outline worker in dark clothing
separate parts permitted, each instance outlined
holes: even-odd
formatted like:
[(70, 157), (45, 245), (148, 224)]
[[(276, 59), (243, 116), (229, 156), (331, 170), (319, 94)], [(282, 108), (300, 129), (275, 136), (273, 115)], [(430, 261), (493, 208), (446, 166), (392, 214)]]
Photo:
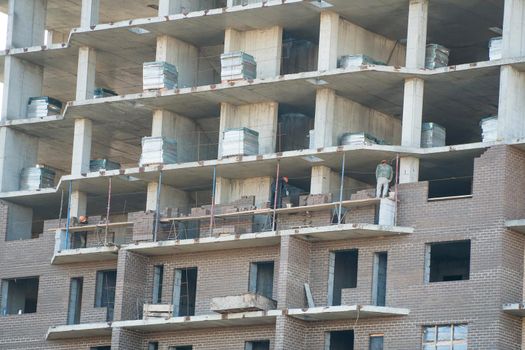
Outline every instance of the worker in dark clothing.
[(277, 208), (282, 208), (282, 201), (283, 197), (289, 196), (289, 189), (288, 185), (289, 179), (287, 176), (284, 176), (279, 178), (277, 185), (274, 180), (271, 186), (271, 190), (270, 205), (273, 210), (275, 205)]

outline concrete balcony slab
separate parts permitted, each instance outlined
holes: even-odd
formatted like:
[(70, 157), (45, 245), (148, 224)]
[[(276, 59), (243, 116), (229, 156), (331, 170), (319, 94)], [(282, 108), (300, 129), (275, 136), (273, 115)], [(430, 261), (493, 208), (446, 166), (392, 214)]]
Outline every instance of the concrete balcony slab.
[(121, 321), (113, 322), (112, 326), (116, 328), (121, 328), (144, 332), (153, 332), (172, 331), (198, 329), (228, 327), (236, 327), (262, 325), (274, 324), (277, 316), (283, 315), (281, 310), (273, 310), (269, 311), (260, 311), (240, 313), (228, 314), (223, 315), (219, 314), (201, 315), (197, 316), (177, 317), (166, 319), (155, 319), (141, 320)]
[(525, 317), (525, 302), (520, 303), (504, 304), (502, 308), (505, 313), (515, 316), (521, 317)]
[(57, 265), (74, 263), (87, 262), (117, 260), (119, 247), (117, 246), (104, 246), (102, 247), (83, 248), (63, 250), (57, 253), (55, 253), (50, 264)]
[(54, 326), (50, 327), (48, 331), (46, 336), (46, 340), (58, 340), (78, 338), (87, 337), (92, 337), (111, 336), (112, 328), (111, 323), (105, 322), (100, 323), (92, 323), (72, 325), (68, 325)]
[(387, 317), (396, 317), (409, 315), (410, 311), (409, 309), (401, 308), (385, 307), (366, 305), (353, 305), (349, 306), (345, 305), (335, 306), (319, 307), (304, 309), (289, 309), (287, 313), (288, 316), (306, 321), (319, 321), (342, 320), (362, 318)]

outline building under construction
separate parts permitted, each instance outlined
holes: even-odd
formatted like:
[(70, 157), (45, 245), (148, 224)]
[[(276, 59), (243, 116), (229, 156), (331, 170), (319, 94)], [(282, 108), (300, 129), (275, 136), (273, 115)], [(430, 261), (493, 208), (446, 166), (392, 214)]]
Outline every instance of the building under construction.
[[(8, 14), (7, 49), (0, 54), (4, 96), (0, 122), (0, 349), (171, 350), (442, 350), (518, 350), (523, 345), (525, 212), (525, 0), (0, 0), (0, 11)], [(391, 173), (389, 191), (376, 191), (376, 166), (383, 162)]]

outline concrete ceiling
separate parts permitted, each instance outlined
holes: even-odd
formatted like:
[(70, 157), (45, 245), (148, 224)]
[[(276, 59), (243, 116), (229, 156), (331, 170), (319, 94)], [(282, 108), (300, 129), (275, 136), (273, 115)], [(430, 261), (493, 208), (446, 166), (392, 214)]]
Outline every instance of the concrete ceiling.
[[(490, 38), (498, 35), (492, 32), (487, 28), (494, 27), (502, 28), (504, 4), (504, 0), (441, 0), (439, 1), (430, 1), (428, 21), (428, 43), (437, 43), (452, 49), (451, 56), (451, 63), (456, 64), (486, 60), (488, 56), (487, 52), (488, 42)], [(409, 0), (327, 0), (335, 5), (333, 9), (350, 21), (377, 33), (395, 40), (406, 39), (407, 35), (408, 11)]]

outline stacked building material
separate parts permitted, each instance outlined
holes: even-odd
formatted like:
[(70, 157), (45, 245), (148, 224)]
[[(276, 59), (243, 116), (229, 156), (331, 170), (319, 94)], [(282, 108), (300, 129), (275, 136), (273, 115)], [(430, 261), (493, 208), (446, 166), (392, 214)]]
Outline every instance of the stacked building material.
[(446, 145), (446, 129), (440, 125), (432, 122), (426, 122), (428, 123), (423, 123), (422, 127), (421, 138), (421, 147), (424, 148), (440, 147)]
[(502, 58), (502, 46), (503, 44), (502, 37), (495, 37), (489, 40), (489, 59), (492, 60), (497, 60)]
[(110, 161), (107, 159), (96, 159), (94, 160), (90, 160), (90, 172), (94, 172), (102, 170), (116, 170), (120, 169), (120, 164), (115, 162)]
[(377, 61), (370, 57), (365, 55), (360, 54), (358, 55), (346, 55), (341, 57), (339, 63), (339, 67), (342, 68), (346, 68), (365, 65), (385, 65), (385, 63), (378, 61)]
[(27, 110), (27, 118), (39, 118), (48, 116), (60, 114), (62, 108), (62, 104), (59, 100), (46, 96), (42, 96), (38, 97), (33, 97), (29, 98)]
[(177, 144), (175, 140), (167, 137), (144, 137), (142, 140), (142, 152), (140, 162), (140, 166), (155, 164), (165, 164), (176, 163), (177, 159)]
[(145, 62), (143, 65), (143, 90), (168, 89), (172, 89), (177, 87), (178, 75), (177, 68), (173, 65), (167, 62), (160, 61), (156, 62)]
[(373, 136), (367, 133), (363, 132), (360, 132), (356, 133), (348, 133), (344, 134), (341, 138), (340, 145), (365, 145), (378, 144), (382, 143), (382, 142)]
[(438, 44), (428, 44), (426, 47), (426, 56), (425, 67), (428, 69), (434, 69), (448, 66), (450, 50), (443, 46)]
[(482, 138), (483, 142), (490, 142), (495, 141), (497, 140), (498, 122), (498, 117), (496, 116), (491, 116), (489, 117), (483, 118), (480, 123), (480, 125), (482, 129)]
[(309, 131), (309, 149), (314, 149), (315, 147), (315, 129), (313, 129)]
[(54, 187), (55, 172), (51, 169), (44, 166), (38, 165), (34, 167), (24, 168), (21, 173), (20, 180), (20, 190), (33, 190), (45, 188), (50, 188)]
[(244, 155), (257, 155), (259, 152), (259, 144), (258, 140), (259, 136), (258, 132), (247, 128), (233, 128), (224, 130), (222, 145), (222, 156), (224, 157)]
[(117, 93), (114, 91), (109, 89), (103, 88), (96, 88), (94, 92), (94, 99), (107, 97), (117, 96)]
[(254, 57), (250, 55), (240, 51), (235, 51), (237, 52), (232, 52), (221, 54), (221, 77), (222, 81), (240, 80), (247, 79), (256, 79), (256, 74), (257, 66)]

